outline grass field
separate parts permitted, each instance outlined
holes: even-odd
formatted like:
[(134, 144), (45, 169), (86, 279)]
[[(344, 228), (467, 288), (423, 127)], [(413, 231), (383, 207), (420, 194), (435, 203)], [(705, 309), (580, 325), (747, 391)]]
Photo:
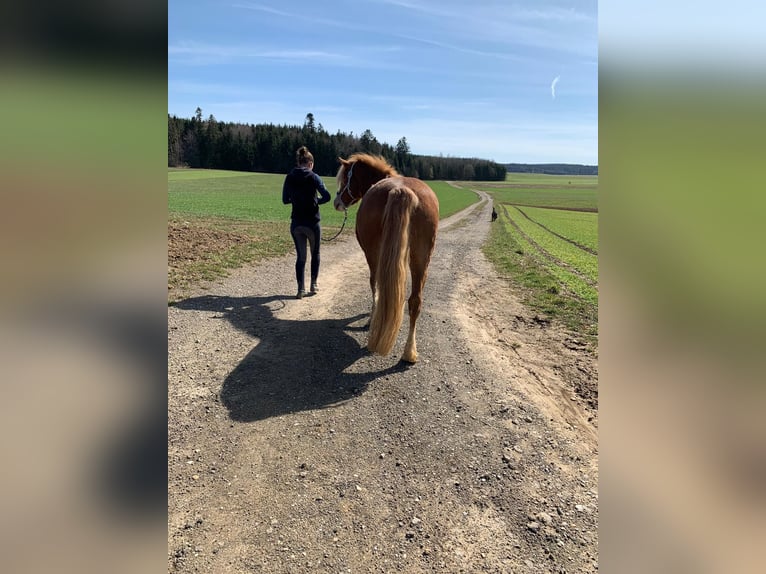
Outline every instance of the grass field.
[(534, 207), (519, 208), (525, 215), (538, 224), (545, 227), (553, 233), (567, 238), (580, 246), (586, 251), (590, 251), (597, 255), (598, 251), (598, 213)]
[(597, 342), (598, 292), (598, 224), (597, 177), (583, 176), (551, 176), (532, 174), (510, 174), (505, 184), (472, 182), (463, 184), (486, 191), (492, 196), (500, 218), (493, 226), (484, 250), (497, 269), (524, 293), (525, 302), (546, 316), (559, 320), (574, 332), (580, 333), (595, 347)]
[(550, 207), (560, 209), (566, 208), (597, 212), (597, 200), (594, 186), (587, 188), (561, 188), (553, 187), (548, 184), (541, 184), (541, 187), (535, 187), (527, 181), (528, 186), (523, 188), (497, 185), (490, 185), (479, 183), (474, 183), (473, 187), (490, 193), (498, 203), (502, 203), (525, 206)]
[(191, 180), (214, 179), (232, 177), (246, 177), (254, 175), (252, 172), (245, 172), (221, 170), (207, 169), (170, 168), (169, 168), (168, 169), (168, 181), (184, 181)]
[[(227, 270), (268, 257), (277, 256), (290, 252), (293, 246), (289, 233), (290, 206), (281, 202), (284, 174), (272, 174), (215, 170), (168, 168), (168, 187), (169, 287), (172, 299), (179, 296), (181, 291), (200, 280), (211, 280), (226, 275)], [(440, 215), (443, 219), (479, 200), (476, 194), (464, 189), (457, 189), (443, 182), (429, 182), (440, 200)], [(321, 206), (323, 238), (330, 238), (341, 230), (344, 216), (328, 203)], [(341, 237), (353, 238), (357, 208), (353, 206), (348, 212), (348, 218)], [(335, 177), (322, 177), (325, 185), (333, 198), (336, 191)]]
[[(289, 222), (290, 208), (282, 203), (282, 186), (285, 175), (215, 170), (168, 170), (168, 208), (171, 215), (182, 215), (186, 217), (204, 218), (209, 217), (244, 221)], [(321, 208), (323, 226), (329, 230), (334, 227), (339, 227), (343, 220), (343, 214), (334, 210), (330, 204), (325, 204)], [(331, 195), (335, 192), (335, 178), (322, 178)], [(350, 218), (355, 216), (350, 213)]]
[[(216, 170), (186, 169), (170, 169), (168, 171), (168, 208), (171, 215), (224, 218), (247, 221), (289, 221), (290, 208), (282, 203), (281, 197), (284, 175)], [(440, 217), (445, 218), (476, 202), (478, 198), (474, 193), (453, 187), (443, 182), (429, 182), (440, 200)], [(323, 227), (329, 231), (340, 226), (343, 220), (343, 214), (334, 210), (329, 203), (321, 207)], [(332, 177), (323, 177), (324, 184), (333, 197), (336, 191), (336, 180)], [(355, 223), (356, 207), (349, 210), (348, 225)]]
[(433, 189), (439, 199), (440, 207), (440, 218), (443, 219), (463, 209), (476, 202), (479, 196), (465, 189), (455, 187), (443, 181), (427, 181), (428, 185)]
[(585, 280), (594, 283), (598, 282), (598, 266), (597, 255), (589, 252), (565, 235), (558, 235), (528, 217), (525, 211), (531, 208), (523, 208), (510, 207), (506, 212), (517, 228), (534, 244), (539, 247), (542, 253), (559, 262), (558, 266), (570, 269), (573, 274), (581, 274)]
[(531, 183), (534, 185), (553, 185), (557, 187), (572, 186), (595, 186), (598, 182), (598, 176), (562, 175), (554, 175), (523, 173), (507, 173), (505, 183), (518, 184), (524, 184)]

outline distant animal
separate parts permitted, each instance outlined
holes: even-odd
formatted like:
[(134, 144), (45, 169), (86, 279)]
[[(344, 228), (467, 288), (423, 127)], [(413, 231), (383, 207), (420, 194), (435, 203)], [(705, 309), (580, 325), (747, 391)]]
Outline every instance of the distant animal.
[(337, 174), (338, 191), (334, 201), (335, 210), (341, 211), (360, 201), (356, 219), (356, 236), (369, 265), (372, 306), (367, 347), (370, 351), (384, 356), (390, 353), (394, 345), (403, 320), (403, 310), (406, 293), (406, 276), (408, 264), (411, 277), (411, 292), (408, 300), (409, 320), (409, 333), (402, 357), (403, 362), (415, 363), (418, 359), (416, 340), (416, 322), (421, 311), (423, 290), (436, 239), (439, 219), (439, 202), (433, 190), (420, 179), (402, 176), (382, 157), (357, 152), (347, 159), (339, 158), (341, 165)]
[(493, 222), (497, 219), (498, 215), (493, 205), (491, 220)]

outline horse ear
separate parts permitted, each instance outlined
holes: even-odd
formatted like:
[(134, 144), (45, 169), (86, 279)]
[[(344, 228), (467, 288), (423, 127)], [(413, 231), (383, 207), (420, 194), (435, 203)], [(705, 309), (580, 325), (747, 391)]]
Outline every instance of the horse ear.
[(350, 162), (347, 160), (346, 160), (339, 156), (338, 158), (339, 162), (343, 165), (348, 165)]

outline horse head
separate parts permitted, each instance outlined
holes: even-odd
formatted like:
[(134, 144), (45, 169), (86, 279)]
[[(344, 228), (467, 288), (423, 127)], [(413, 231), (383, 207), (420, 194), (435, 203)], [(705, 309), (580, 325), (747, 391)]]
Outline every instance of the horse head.
[(334, 202), (335, 209), (341, 211), (360, 201), (370, 187), (377, 182), (387, 177), (393, 177), (399, 175), (395, 168), (388, 163), (385, 158), (364, 153), (355, 153), (347, 159), (339, 158), (340, 166), (337, 177), (338, 190)]
[(334, 208), (339, 211), (344, 211), (349, 207), (357, 202), (361, 199), (363, 193), (354, 194), (351, 187), (354, 167), (357, 162), (344, 159), (339, 157), (339, 161), (341, 165), (337, 175), (338, 190), (333, 203)]

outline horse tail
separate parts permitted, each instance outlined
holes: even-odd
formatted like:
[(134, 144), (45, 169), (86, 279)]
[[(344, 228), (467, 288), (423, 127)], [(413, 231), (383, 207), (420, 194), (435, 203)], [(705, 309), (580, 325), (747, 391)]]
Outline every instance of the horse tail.
[(395, 343), (403, 318), (406, 283), (407, 261), (409, 253), (409, 233), (411, 214), (419, 202), (417, 196), (407, 188), (396, 188), (390, 192), (383, 215), (383, 225), (376, 277), (376, 287), (377, 297), (370, 323), (368, 346), (369, 351), (385, 356), (389, 354)]

